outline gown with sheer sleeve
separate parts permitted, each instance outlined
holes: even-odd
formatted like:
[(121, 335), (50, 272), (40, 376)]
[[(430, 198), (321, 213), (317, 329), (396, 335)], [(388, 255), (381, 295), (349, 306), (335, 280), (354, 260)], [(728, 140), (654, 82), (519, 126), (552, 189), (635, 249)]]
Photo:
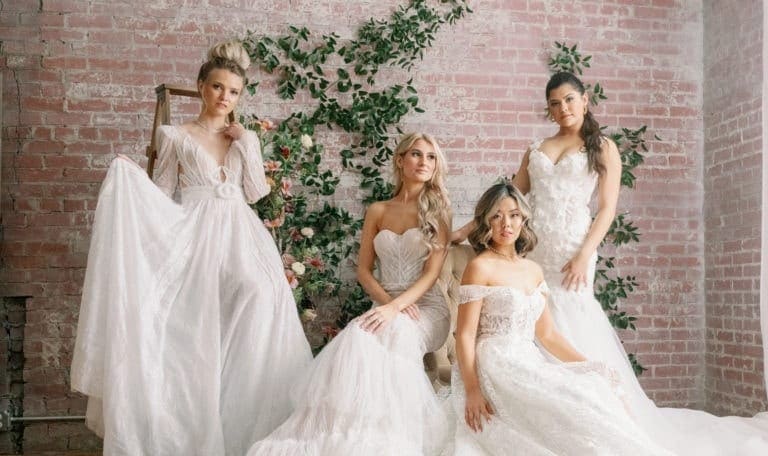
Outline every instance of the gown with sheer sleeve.
[[(161, 126), (156, 133), (159, 150), (156, 184), (132, 161), (121, 157), (112, 162), (100, 191), (93, 228), (72, 365), (72, 388), (88, 396), (87, 425), (104, 439), (104, 454), (139, 456), (214, 455), (241, 456), (253, 443), (271, 432), (291, 413), (288, 384), (311, 362), (311, 352), (298, 317), (297, 309), (272, 237), (248, 204), (268, 194), (257, 135), (248, 131), (229, 148), (222, 167), (181, 127)], [(181, 204), (172, 201), (173, 194), (180, 194)]]
[(568, 154), (555, 165), (540, 149), (541, 139), (530, 145), (528, 170), (531, 186), (528, 196), (533, 210), (532, 227), (538, 238), (537, 246), (527, 257), (541, 265), (550, 288), (550, 310), (560, 332), (587, 358), (604, 362), (617, 370), (621, 377), (633, 415), (647, 432), (677, 454), (694, 456), (750, 456), (768, 453), (768, 413), (762, 413), (752, 418), (732, 417), (717, 417), (700, 411), (678, 408), (657, 408), (644, 392), (635, 375), (622, 344), (594, 295), (593, 281), (597, 256), (596, 252), (590, 260), (588, 273), (589, 283), (579, 291), (569, 291), (562, 287), (563, 274), (560, 270), (579, 250), (588, 232), (592, 222), (589, 204), (599, 179), (589, 166), (586, 154), (582, 152)]
[(563, 363), (547, 359), (535, 344), (535, 325), (545, 306), (548, 292), (544, 281), (537, 289), (527, 292), (512, 287), (465, 285), (460, 288), (460, 303), (483, 300), (479, 320), (476, 345), (476, 367), (481, 391), (495, 412), (489, 422), (483, 422), (483, 431), (476, 433), (468, 427), (464, 418), (466, 394), (458, 366), (453, 368), (451, 401), (457, 421), (453, 452), (445, 452), (461, 456), (601, 456), (673, 456), (669, 452), (655, 444), (631, 418), (617, 393), (620, 389), (596, 362)]
[[(401, 312), (377, 335), (363, 330), (357, 320), (353, 320), (321, 351), (306, 374), (301, 377), (294, 389), (295, 411), (277, 430), (251, 448), (248, 456), (344, 456), (348, 455), (395, 456), (430, 456), (438, 454), (446, 436), (447, 421), (444, 408), (438, 399), (424, 370), (423, 355), (440, 347), (446, 339), (449, 328), (449, 308), (436, 286), (418, 300), (420, 316), (416, 321)], [(385, 229), (373, 238), (382, 287), (393, 296), (397, 296), (409, 287), (420, 275), (429, 252), (420, 231), (414, 227), (400, 234)]]

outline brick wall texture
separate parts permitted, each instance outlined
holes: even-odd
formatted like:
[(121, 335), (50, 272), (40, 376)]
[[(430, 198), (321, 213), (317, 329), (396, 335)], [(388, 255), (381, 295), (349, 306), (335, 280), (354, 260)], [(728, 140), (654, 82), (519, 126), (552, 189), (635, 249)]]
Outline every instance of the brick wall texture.
[[(704, 167), (705, 293), (706, 338), (705, 388), (708, 408), (717, 413), (735, 413), (758, 409), (765, 401), (762, 342), (759, 324), (762, 192), (763, 134), (762, 125), (763, 41), (763, 15), (753, 13), (760, 10), (761, 1), (739, 2), (737, 8), (729, 2), (704, 2), (704, 56)], [(731, 13), (723, 14), (724, 8), (729, 8)]]
[[(555, 132), (543, 115), (547, 62), (554, 41), (565, 41), (594, 56), (584, 80), (602, 83), (609, 98), (594, 111), (608, 129), (646, 125), (660, 140), (652, 140), (634, 190), (623, 190), (619, 205), (640, 227), (643, 242), (617, 251), (620, 274), (635, 274), (641, 286), (622, 307), (638, 317), (638, 331), (621, 333), (627, 347), (649, 368), (640, 381), (658, 405), (704, 408), (719, 413), (750, 415), (768, 407), (762, 377), (762, 343), (759, 328), (761, 141), (762, 1), (632, 0), (486, 0), (473, 2), (474, 14), (440, 32), (413, 74), (425, 113), (410, 115), (402, 128), (429, 131), (439, 138), (450, 160), (449, 185), (458, 223), (468, 219), (478, 194), (499, 175), (514, 173), (529, 141)], [(24, 414), (28, 415), (83, 414), (85, 399), (69, 390), (68, 375), (93, 212), (100, 182), (111, 159), (119, 152), (140, 159), (149, 140), (155, 105), (154, 87), (162, 83), (191, 85), (206, 51), (214, 43), (253, 31), (273, 35), (283, 32), (288, 24), (304, 25), (317, 34), (334, 31), (348, 38), (365, 19), (386, 17), (400, 2), (391, 0), (327, 1), (301, 0), (88, 0), (5, 0), (0, 3), (0, 39), (2, 43), (2, 244), (1, 297), (26, 297)], [(36, 424), (25, 428), (26, 452), (97, 449), (99, 441), (80, 424)], [(272, 78), (255, 68), (252, 77), (264, 80), (256, 97), (246, 97), (242, 110), (278, 120), (297, 107), (276, 98)], [(325, 144), (331, 158), (345, 138), (321, 131), (317, 139)]]

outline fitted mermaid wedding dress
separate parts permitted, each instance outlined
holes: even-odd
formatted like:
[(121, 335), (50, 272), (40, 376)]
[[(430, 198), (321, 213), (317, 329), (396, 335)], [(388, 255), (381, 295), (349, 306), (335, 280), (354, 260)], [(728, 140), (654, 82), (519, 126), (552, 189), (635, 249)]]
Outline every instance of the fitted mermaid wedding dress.
[[(768, 454), (768, 414), (760, 414), (753, 418), (718, 417), (699, 411), (687, 409), (657, 408), (644, 392), (635, 376), (622, 345), (600, 304), (595, 298), (592, 280), (579, 292), (566, 290), (561, 286), (563, 275), (560, 271), (564, 264), (576, 254), (585, 238), (592, 222), (589, 203), (597, 183), (597, 175), (589, 169), (586, 153), (571, 153), (555, 164), (540, 150), (541, 140), (530, 146), (528, 170), (531, 186), (528, 198), (533, 208), (532, 227), (538, 238), (537, 247), (527, 256), (543, 267), (546, 280), (550, 287), (550, 308), (558, 329), (587, 359), (605, 362), (619, 371), (633, 415), (647, 432), (666, 447), (681, 455), (742, 456)], [(594, 278), (597, 254), (592, 257), (587, 277)]]
[[(163, 126), (158, 130), (159, 160), (155, 185), (137, 165), (125, 158), (114, 159), (100, 191), (87, 266), (72, 368), (72, 388), (88, 395), (87, 425), (104, 438), (104, 454), (139, 456), (216, 455), (241, 456), (256, 441), (275, 429), (291, 412), (287, 385), (311, 362), (311, 354), (274, 240), (248, 204), (268, 194), (258, 139), (251, 131), (232, 143), (222, 167), (181, 127)], [(179, 189), (181, 194), (180, 206), (170, 198)]]
[[(422, 360), (425, 353), (437, 349), (446, 339), (449, 328), (449, 310), (438, 289), (434, 287), (418, 300), (420, 319), (414, 320), (401, 312), (377, 335), (364, 331), (355, 319), (319, 353), (308, 372), (294, 385), (295, 411), (277, 430), (251, 448), (248, 456), (334, 456), (357, 455), (396, 456), (428, 456), (438, 454), (446, 438), (447, 420), (444, 409), (425, 373)], [(402, 293), (421, 275), (428, 251), (419, 228), (412, 228), (400, 234), (387, 230), (380, 231), (374, 239), (381, 284), (392, 297)]]

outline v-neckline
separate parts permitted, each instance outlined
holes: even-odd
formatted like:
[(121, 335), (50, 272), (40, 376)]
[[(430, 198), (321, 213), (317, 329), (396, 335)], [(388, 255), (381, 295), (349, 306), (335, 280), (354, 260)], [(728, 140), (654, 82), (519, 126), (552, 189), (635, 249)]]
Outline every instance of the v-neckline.
[(195, 146), (197, 151), (198, 150), (214, 165), (215, 169), (226, 167), (229, 154), (233, 141), (230, 140), (230, 143), (225, 154), (224, 155), (222, 164), (218, 164), (218, 163), (209, 151), (189, 132), (181, 125), (177, 125), (176, 128), (182, 132)]

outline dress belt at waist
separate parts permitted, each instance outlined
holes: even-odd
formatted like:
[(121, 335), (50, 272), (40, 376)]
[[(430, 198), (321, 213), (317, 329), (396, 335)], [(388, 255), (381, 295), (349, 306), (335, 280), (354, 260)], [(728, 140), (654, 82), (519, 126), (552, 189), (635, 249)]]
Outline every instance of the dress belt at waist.
[(234, 200), (245, 201), (245, 197), (241, 187), (228, 182), (224, 182), (219, 184), (211, 186), (189, 186), (181, 189), (181, 193), (182, 203), (196, 202), (199, 201), (220, 199), (223, 200)]

